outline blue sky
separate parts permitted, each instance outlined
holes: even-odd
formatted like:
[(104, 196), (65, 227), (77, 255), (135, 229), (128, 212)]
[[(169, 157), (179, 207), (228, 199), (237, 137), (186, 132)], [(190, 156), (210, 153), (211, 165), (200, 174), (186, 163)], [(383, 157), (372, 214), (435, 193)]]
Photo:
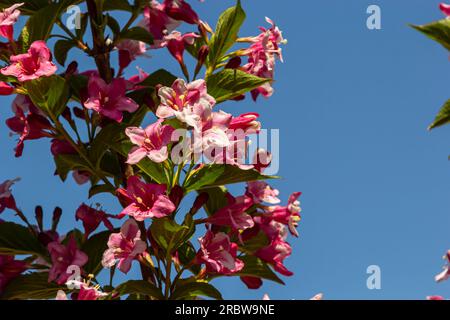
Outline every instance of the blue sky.
[[(449, 189), (449, 126), (429, 133), (426, 128), (448, 96), (449, 69), (448, 52), (408, 27), (408, 23), (426, 23), (443, 17), (437, 8), (439, 1), (404, 0), (390, 1), (349, 0), (345, 1), (298, 1), (242, 0), (247, 17), (241, 36), (254, 35), (266, 15), (276, 21), (289, 41), (284, 48), (285, 63), (277, 65), (274, 97), (264, 100), (224, 104), (225, 111), (237, 114), (252, 111), (260, 113), (263, 127), (281, 129), (281, 180), (274, 182), (285, 200), (292, 191), (302, 191), (303, 219), (300, 226), (300, 239), (290, 239), (295, 251), (285, 264), (296, 274), (286, 280), (286, 286), (268, 283), (256, 291), (247, 290), (238, 279), (224, 279), (214, 282), (228, 299), (260, 299), (265, 292), (275, 299), (306, 299), (321, 291), (327, 299), (422, 299), (431, 294), (438, 294), (450, 297), (449, 283), (435, 284), (433, 278), (443, 264), (441, 257), (449, 247), (450, 204)], [(121, 209), (114, 199), (103, 196), (87, 201), (87, 187), (77, 187), (70, 178), (65, 184), (53, 176), (54, 166), (47, 141), (27, 142), (23, 158), (15, 159), (13, 153), (15, 142), (3, 120), (11, 116), (10, 105), (11, 99), (2, 97), (0, 112), (1, 157), (0, 176), (1, 180), (21, 176), (23, 180), (13, 188), (21, 208), (31, 216), (35, 205), (42, 204), (49, 215), (55, 205), (64, 208), (63, 230), (74, 225), (74, 211), (82, 201), (99, 202), (111, 213)], [(191, 1), (203, 19), (213, 25), (221, 11), (235, 2), (209, 0), (202, 4)], [(180, 74), (175, 62), (162, 50), (149, 59), (139, 61), (138, 65), (149, 72), (163, 67)], [(372, 4), (380, 5), (382, 12), (382, 30), (372, 31), (366, 28), (366, 8)], [(377, 264), (381, 269), (381, 290), (368, 290), (366, 286), (366, 267)], [(88, 61), (74, 50), (70, 57), (83, 63)], [(138, 277), (138, 271), (134, 267), (132, 276)], [(1, 218), (9, 218), (11, 214), (5, 212)], [(236, 192), (242, 192), (243, 188), (235, 187)]]

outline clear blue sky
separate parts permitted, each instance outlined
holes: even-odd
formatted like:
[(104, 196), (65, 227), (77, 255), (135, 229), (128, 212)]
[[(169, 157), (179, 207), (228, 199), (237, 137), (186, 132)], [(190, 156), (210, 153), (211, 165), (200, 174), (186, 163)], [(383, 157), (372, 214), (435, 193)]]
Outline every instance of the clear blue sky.
[[(327, 299), (423, 299), (432, 293), (450, 297), (450, 283), (434, 284), (433, 277), (443, 265), (441, 257), (450, 246), (449, 184), (450, 170), (448, 158), (450, 126), (430, 133), (425, 130), (441, 105), (448, 99), (449, 67), (448, 54), (444, 49), (408, 27), (408, 23), (426, 23), (443, 17), (437, 8), (439, 1), (408, 0), (384, 1), (349, 0), (345, 1), (300, 1), (242, 0), (248, 17), (240, 35), (255, 35), (259, 25), (265, 25), (264, 16), (268, 16), (278, 23), (289, 42), (284, 49), (285, 63), (277, 65), (274, 97), (255, 104), (249, 99), (244, 102), (222, 105), (224, 110), (235, 114), (252, 111), (260, 112), (264, 128), (279, 128), (281, 132), (281, 175), (285, 178), (274, 183), (286, 200), (291, 191), (302, 191), (303, 219), (300, 226), (300, 239), (291, 241), (295, 253), (285, 262), (296, 275), (286, 280), (286, 286), (268, 283), (256, 291), (247, 290), (238, 279), (225, 279), (214, 282), (228, 299), (260, 299), (265, 292), (275, 299), (306, 299), (321, 291)], [(86, 198), (87, 188), (76, 186), (70, 178), (65, 184), (53, 176), (54, 166), (47, 141), (27, 142), (23, 158), (13, 158), (15, 139), (8, 137), (9, 131), (3, 120), (10, 117), (10, 98), (1, 98), (0, 118), (1, 154), (0, 178), (5, 179), (20, 176), (24, 179), (13, 188), (22, 209), (31, 215), (36, 204), (42, 204), (49, 214), (55, 205), (63, 207), (65, 215), (61, 226), (66, 230), (74, 224), (74, 210), (82, 201), (99, 202), (110, 212), (119, 212), (118, 203), (109, 197), (100, 197), (90, 201)], [(207, 1), (203, 4), (191, 1), (203, 19), (213, 25), (220, 12), (235, 1)], [(148, 72), (165, 66), (179, 75), (177, 65), (162, 52), (155, 52), (153, 58), (139, 61), (139, 65)], [(378, 4), (382, 10), (382, 31), (371, 31), (366, 28), (366, 8), (371, 4)], [(368, 290), (366, 286), (366, 268), (373, 264), (381, 266), (382, 275), (382, 290)], [(84, 63), (85, 58), (73, 50), (70, 57)], [(135, 267), (131, 276), (139, 276)], [(1, 218), (11, 216), (5, 212)]]

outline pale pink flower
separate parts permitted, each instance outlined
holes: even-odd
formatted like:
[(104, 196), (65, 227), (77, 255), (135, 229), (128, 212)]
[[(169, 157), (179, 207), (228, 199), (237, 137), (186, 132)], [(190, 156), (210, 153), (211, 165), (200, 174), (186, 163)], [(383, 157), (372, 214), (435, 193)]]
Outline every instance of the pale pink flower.
[(238, 245), (231, 242), (228, 236), (222, 232), (215, 234), (212, 231), (208, 230), (205, 236), (199, 239), (201, 247), (197, 255), (197, 263), (205, 263), (207, 272), (228, 275), (238, 272), (244, 267), (244, 263), (240, 260), (236, 258)]
[(269, 208), (268, 211), (269, 218), (288, 226), (289, 230), (291, 234), (297, 237), (299, 236), (297, 229), (298, 223), (301, 219), (300, 214), (301, 210), (300, 206), (300, 202), (298, 200), (302, 192), (294, 192), (289, 198), (287, 206), (274, 206)]
[(445, 256), (446, 261), (447, 263), (445, 267), (442, 269), (444, 269), (442, 272), (435, 276), (435, 281), (440, 282), (444, 281), (450, 278), (450, 250), (448, 250)]
[(215, 99), (207, 93), (206, 81), (202, 80), (197, 80), (187, 84), (183, 79), (176, 79), (171, 87), (163, 87), (159, 89), (158, 94), (161, 100), (159, 107), (157, 109), (156, 114), (158, 117), (163, 119), (175, 116), (181, 121), (195, 128), (199, 129), (201, 120), (204, 113), (211, 109), (215, 104)]
[(162, 125), (164, 120), (161, 119), (150, 125), (145, 129), (134, 127), (130, 127), (126, 129), (126, 134), (130, 139), (132, 143), (137, 147), (133, 147), (129, 153), (127, 163), (130, 164), (136, 164), (146, 157), (147, 157), (154, 162), (159, 163), (164, 162), (168, 157), (168, 146), (171, 141), (171, 137), (174, 130), (170, 125)]
[(120, 233), (115, 233), (111, 234), (108, 243), (108, 248), (104, 253), (102, 263), (105, 268), (110, 268), (118, 262), (118, 269), (125, 273), (128, 273), (131, 267), (132, 261), (145, 252), (147, 246), (145, 242), (141, 240), (141, 233), (137, 224), (133, 219), (128, 219), (121, 228)]
[(143, 182), (136, 176), (130, 176), (127, 181), (127, 189), (118, 189), (117, 192), (123, 201), (129, 205), (118, 215), (121, 217), (128, 215), (132, 216), (138, 221), (143, 221), (147, 218), (159, 218), (164, 217), (174, 212), (176, 208), (175, 206), (166, 194), (167, 189), (166, 185), (154, 184), (148, 184)]
[(89, 79), (88, 88), (89, 99), (84, 102), (84, 106), (88, 109), (94, 110), (103, 116), (114, 120), (120, 123), (123, 118), (123, 112), (126, 111), (132, 113), (136, 111), (140, 106), (134, 101), (126, 96), (126, 90), (127, 84), (126, 80), (119, 78), (113, 79), (111, 83), (107, 84), (103, 79), (94, 76)]
[(321, 293), (319, 293), (317, 294), (310, 299), (308, 300), (313, 300), (317, 301), (319, 300), (323, 300), (323, 294)]
[(48, 244), (47, 248), (50, 254), (52, 262), (51, 268), (49, 272), (49, 282), (56, 281), (57, 284), (64, 284), (69, 278), (71, 274), (67, 272), (68, 267), (73, 265), (82, 268), (88, 261), (88, 257), (85, 253), (78, 249), (75, 239), (71, 236), (66, 246), (60, 243), (55, 241)]
[(57, 71), (57, 67), (52, 61), (52, 56), (50, 51), (44, 41), (34, 41), (31, 45), (27, 53), (9, 57), (12, 64), (2, 69), (1, 68), (1, 73), (6, 76), (13, 76), (22, 82), (36, 79), (53, 75)]
[(3, 10), (0, 14), (0, 36), (7, 38), (9, 41), (13, 41), (14, 25), (17, 21), (21, 13), (18, 9), (20, 7), (24, 5), (24, 3), (17, 3), (12, 6)]
[(251, 197), (255, 203), (265, 202), (271, 204), (276, 204), (280, 203), (280, 199), (278, 198), (279, 192), (277, 189), (273, 189), (267, 182), (263, 181), (252, 181), (247, 183), (247, 195)]

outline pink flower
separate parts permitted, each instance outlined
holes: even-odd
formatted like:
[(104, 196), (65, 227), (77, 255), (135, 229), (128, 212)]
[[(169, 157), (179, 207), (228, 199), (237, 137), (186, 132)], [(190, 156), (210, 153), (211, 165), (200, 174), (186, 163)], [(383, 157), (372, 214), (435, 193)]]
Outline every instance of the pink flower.
[(106, 213), (102, 210), (97, 210), (91, 207), (90, 207), (83, 203), (76, 211), (76, 221), (80, 220), (83, 222), (83, 226), (85, 230), (85, 238), (88, 238), (90, 234), (96, 230), (99, 226), (101, 222), (104, 224), (106, 228), (112, 231), (114, 228), (108, 218), (117, 218), (114, 216)]
[[(255, 75), (259, 77), (273, 79), (274, 75), (275, 61), (276, 57), (283, 61), (281, 49), (278, 45), (285, 44), (286, 40), (283, 38), (282, 33), (272, 20), (266, 17), (266, 21), (272, 25), (271, 29), (260, 28), (262, 33), (252, 39), (253, 43), (247, 51), (248, 57), (248, 63), (241, 68), (246, 72)], [(265, 97), (270, 97), (273, 93), (273, 88), (269, 82), (251, 92), (254, 99), (256, 99), (260, 93)]]
[(140, 107), (134, 101), (126, 96), (126, 82), (124, 79), (120, 78), (113, 79), (112, 83), (108, 84), (101, 78), (93, 76), (89, 79), (88, 88), (88, 93), (89, 97), (87, 101), (84, 102), (84, 106), (88, 109), (93, 110), (104, 116), (114, 120), (120, 123), (123, 118), (122, 112), (126, 111), (131, 113), (136, 111)]
[(49, 277), (48, 281), (51, 282), (56, 280), (56, 284), (64, 284), (69, 279), (70, 275), (67, 271), (68, 267), (73, 265), (81, 267), (85, 265), (88, 261), (88, 256), (83, 252), (78, 249), (75, 239), (71, 236), (66, 246), (60, 243), (55, 241), (48, 244), (47, 248), (50, 254), (52, 262), (51, 268), (49, 272)]
[(167, 15), (176, 20), (180, 20), (190, 24), (197, 24), (200, 22), (197, 13), (192, 9), (190, 5), (183, 0), (164, 0), (164, 8)]
[(229, 129), (234, 130), (241, 130), (246, 134), (253, 134), (258, 133), (261, 129), (261, 123), (255, 119), (258, 119), (259, 115), (258, 113), (246, 113), (232, 119), (229, 125)]
[(215, 99), (207, 93), (206, 81), (202, 80), (197, 80), (188, 84), (187, 85), (183, 79), (176, 79), (171, 87), (163, 87), (159, 89), (158, 94), (161, 100), (161, 102), (156, 112), (157, 117), (165, 119), (175, 115), (180, 121), (199, 129), (201, 119), (206, 110), (210, 110), (215, 104)]
[(130, 39), (126, 39), (118, 42), (117, 48), (119, 51), (119, 65), (121, 69), (125, 69), (133, 61), (138, 57), (145, 54), (146, 50), (146, 46), (144, 42)]
[(201, 247), (197, 255), (197, 263), (205, 263), (207, 272), (228, 275), (238, 272), (244, 267), (244, 263), (240, 260), (236, 258), (237, 254), (237, 244), (231, 242), (228, 236), (222, 232), (215, 234), (212, 231), (208, 230), (205, 236), (199, 239)]
[[(101, 291), (97, 288), (100, 286), (91, 287), (89, 280), (87, 283), (75, 280), (71, 280), (66, 283), (66, 285), (72, 285), (75, 289), (80, 290), (76, 293), (71, 293), (71, 300), (90, 301), (94, 301), (98, 299), (109, 295)], [(58, 290), (55, 300), (69, 300), (65, 292), (61, 290)]]
[(7, 180), (0, 184), (0, 213), (2, 213), (6, 208), (14, 210), (17, 210), (17, 208), (15, 200), (12, 194), (11, 187), (14, 183), (20, 180), (20, 178), (18, 178), (11, 180)]
[(14, 132), (20, 135), (18, 143), (15, 149), (15, 156), (18, 157), (22, 156), (24, 145), (24, 141), (29, 140), (34, 140), (46, 137), (51, 137), (52, 126), (45, 116), (43, 116), (41, 111), (32, 104), (28, 97), (18, 95), (14, 101), (13, 106), (13, 111), (15, 112), (15, 116), (6, 120), (7, 126)]
[(63, 155), (70, 154), (76, 154), (77, 152), (73, 147), (67, 140), (53, 139), (51, 141), (51, 152), (53, 156)]
[(440, 282), (444, 281), (450, 278), (450, 250), (448, 250), (445, 256), (445, 258), (447, 261), (447, 265), (445, 266), (443, 271), (439, 274), (435, 276), (435, 281)]
[(140, 26), (147, 28), (152, 35), (154, 39), (154, 48), (160, 48), (163, 38), (168, 34), (174, 30), (179, 26), (180, 22), (173, 19), (168, 16), (165, 11), (165, 6), (161, 4), (155, 0), (151, 0), (148, 6), (144, 10), (144, 20), (139, 23)]
[(91, 175), (88, 171), (84, 171), (76, 170), (74, 171), (73, 172), (73, 177), (75, 181), (78, 185), (82, 185), (87, 183), (90, 179)]
[(180, 65), (184, 65), (184, 60), (183, 56), (185, 49), (185, 45), (194, 45), (195, 38), (199, 38), (200, 36), (194, 33), (186, 33), (182, 35), (179, 31), (172, 31), (170, 34), (165, 36), (161, 45), (163, 47), (167, 47), (172, 56), (178, 61)]
[(254, 169), (261, 173), (263, 173), (266, 168), (270, 166), (272, 160), (272, 156), (271, 153), (261, 148), (258, 148), (253, 158), (253, 163)]
[(132, 176), (128, 178), (126, 190), (122, 189), (117, 190), (119, 195), (129, 205), (119, 214), (119, 218), (125, 215), (129, 215), (133, 217), (138, 221), (143, 221), (147, 218), (159, 218), (164, 217), (174, 212), (176, 208), (175, 206), (166, 194), (166, 185), (152, 184), (143, 183), (137, 176)]
[(14, 88), (9, 85), (8, 83), (1, 81), (0, 82), (0, 95), (2, 96), (6, 96), (10, 95), (14, 93)]
[(445, 300), (445, 298), (441, 296), (436, 295), (434, 296), (427, 296), (427, 298), (425, 299), (430, 300), (436, 300), (438, 301)]
[(9, 282), (18, 276), (27, 269), (27, 263), (23, 261), (14, 260), (14, 256), (0, 255), (0, 297)]
[(25, 4), (23, 3), (17, 3), (10, 7), (3, 10), (0, 14), (0, 36), (7, 38), (9, 41), (13, 41), (14, 25), (17, 21), (21, 13), (18, 9), (20, 7)]
[(129, 153), (127, 163), (130, 164), (136, 164), (146, 157), (147, 157), (154, 162), (159, 163), (164, 162), (168, 157), (168, 149), (167, 147), (171, 141), (171, 137), (174, 130), (170, 125), (162, 125), (163, 119), (161, 119), (144, 129), (135, 127), (130, 127), (126, 129), (126, 134), (130, 139), (132, 143), (137, 147), (133, 147)]
[(47, 77), (52, 75), (56, 72), (57, 68), (52, 62), (52, 56), (50, 51), (44, 41), (34, 41), (31, 45), (27, 53), (10, 57), (11, 65), (0, 70), (3, 75), (16, 77), (19, 81), (23, 82), (40, 78), (45, 76)]
[(221, 226), (226, 226), (230, 227), (234, 230), (244, 230), (253, 227), (254, 223), (252, 217), (245, 212), (253, 205), (252, 199), (246, 196), (242, 196), (237, 198), (230, 196), (229, 197), (228, 205), (223, 208), (219, 210), (207, 219), (208, 222), (214, 225)]
[(131, 267), (131, 262), (146, 250), (147, 246), (145, 242), (141, 240), (141, 233), (137, 224), (133, 219), (128, 219), (121, 228), (120, 233), (115, 233), (111, 234), (108, 243), (108, 248), (104, 253), (102, 263), (105, 268), (110, 268), (115, 265), (118, 260), (118, 269), (125, 273), (128, 273)]
[(287, 207), (279, 206), (275, 206), (268, 209), (269, 218), (284, 224), (288, 226), (290, 231), (292, 235), (298, 237), (298, 232), (296, 229), (301, 218), (299, 213), (301, 212), (300, 203), (297, 199), (301, 196), (301, 192), (294, 192), (289, 198)]
[(440, 3), (440, 5), (439, 6), (441, 11), (448, 17), (450, 16), (450, 4)]
[(278, 272), (286, 276), (291, 276), (294, 274), (286, 268), (283, 264), (284, 259), (291, 255), (292, 249), (290, 245), (281, 238), (277, 238), (279, 239), (272, 240), (268, 246), (258, 250), (255, 255), (264, 261), (273, 265), (274, 269)]
[(280, 203), (280, 199), (278, 198), (279, 192), (277, 189), (273, 189), (269, 184), (264, 181), (252, 181), (247, 183), (247, 190), (246, 194), (252, 198), (255, 203), (265, 202), (271, 204), (275, 204)]

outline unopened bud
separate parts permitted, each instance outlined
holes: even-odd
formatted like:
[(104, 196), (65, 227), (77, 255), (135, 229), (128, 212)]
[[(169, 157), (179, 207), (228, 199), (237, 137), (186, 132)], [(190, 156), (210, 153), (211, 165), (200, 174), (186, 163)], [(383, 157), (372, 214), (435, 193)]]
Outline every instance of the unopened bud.
[(236, 69), (240, 67), (242, 61), (240, 57), (235, 57), (231, 59), (230, 59), (226, 65), (225, 68), (230, 69)]
[(62, 209), (58, 207), (57, 206), (54, 210), (53, 214), (52, 223), (52, 231), (56, 231), (58, 225), (60, 221), (60, 219), (62, 215)]
[(41, 206), (36, 206), (35, 211), (35, 218), (36, 220), (40, 231), (43, 231), (43, 210)]
[(195, 200), (193, 205), (191, 209), (190, 210), (190, 214), (193, 215), (197, 213), (208, 201), (209, 200), (209, 196), (208, 193), (204, 192), (200, 194), (199, 194)]

